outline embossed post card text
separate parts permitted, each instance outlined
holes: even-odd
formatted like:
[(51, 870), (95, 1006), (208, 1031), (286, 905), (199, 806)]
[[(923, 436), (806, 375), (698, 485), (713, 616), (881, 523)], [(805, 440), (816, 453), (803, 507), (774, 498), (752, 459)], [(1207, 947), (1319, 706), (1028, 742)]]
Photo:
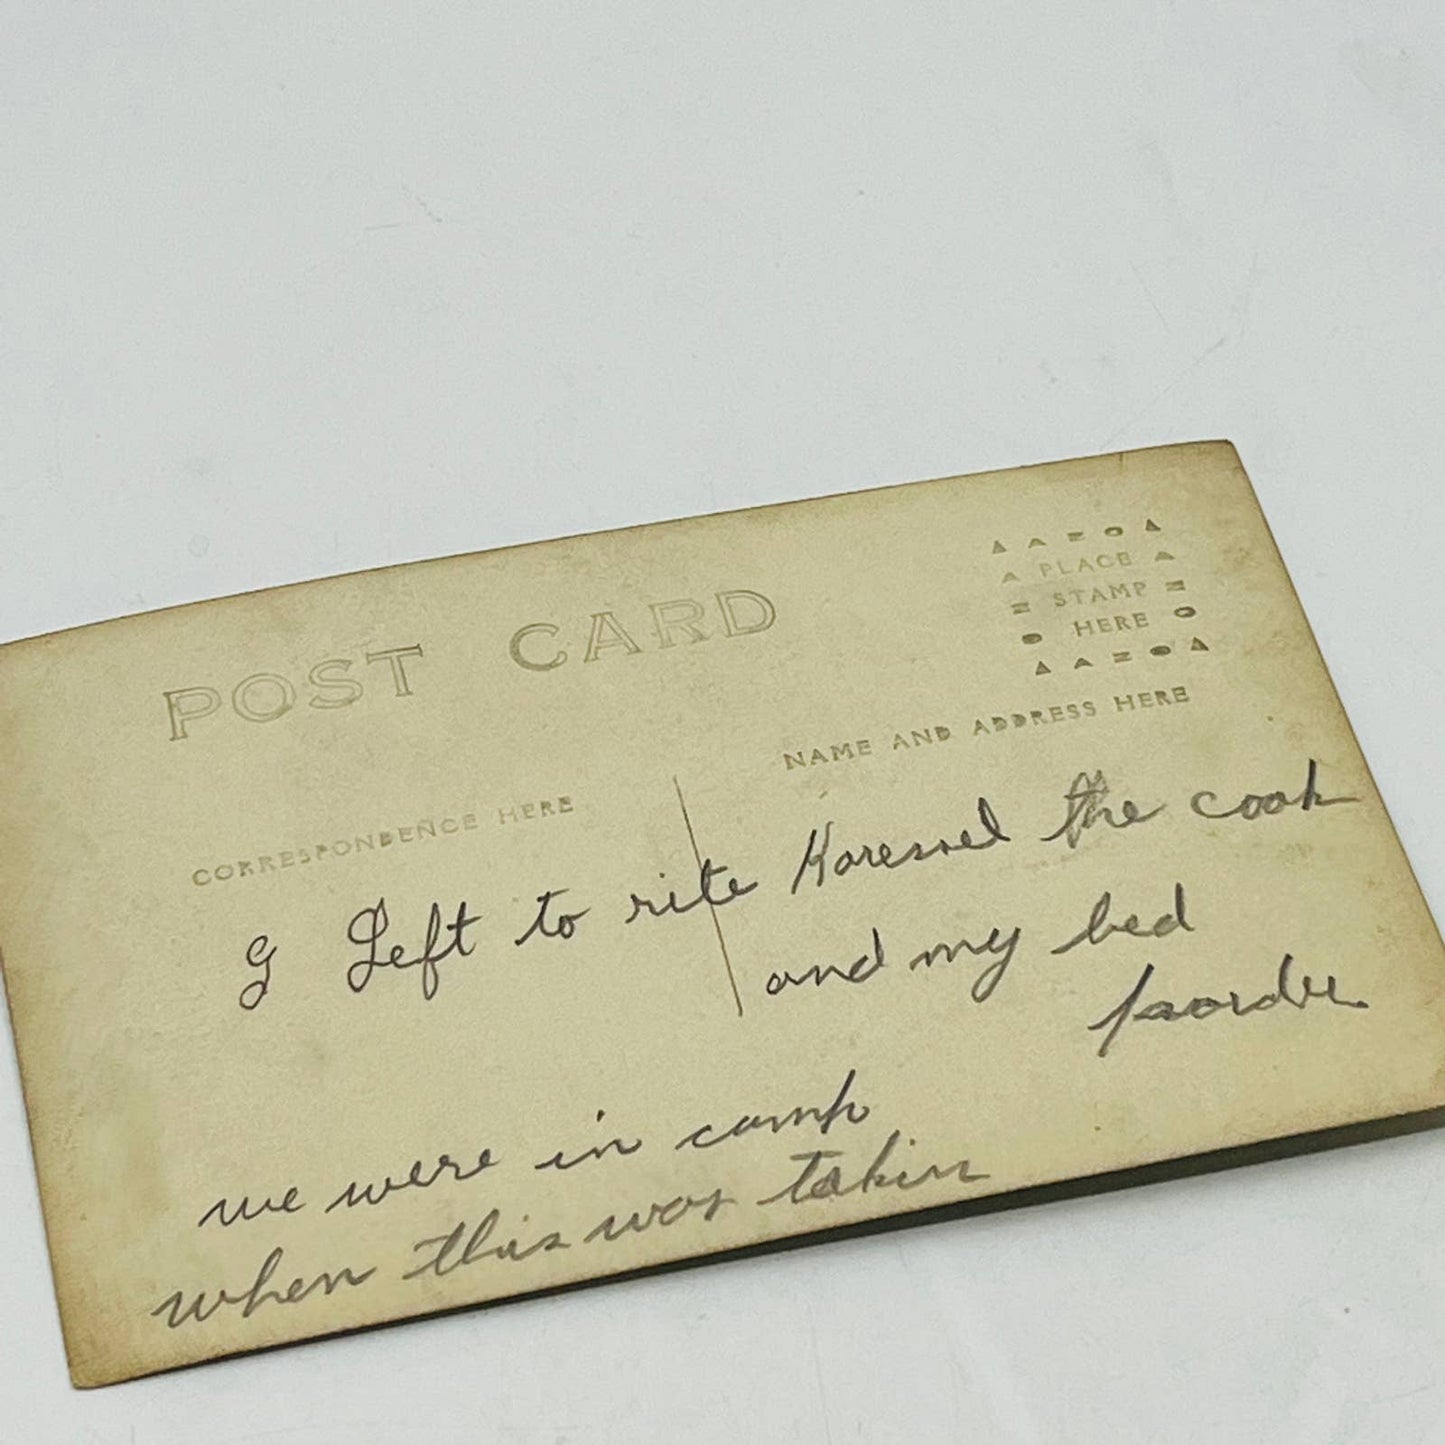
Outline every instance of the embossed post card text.
[(1445, 1099), (1443, 949), (1232, 447), (1212, 442), (945, 480), (419, 563), (117, 620), (0, 648), (0, 944), (72, 1377), (90, 1386), (230, 1353), (1017, 1189), (1432, 1107)]

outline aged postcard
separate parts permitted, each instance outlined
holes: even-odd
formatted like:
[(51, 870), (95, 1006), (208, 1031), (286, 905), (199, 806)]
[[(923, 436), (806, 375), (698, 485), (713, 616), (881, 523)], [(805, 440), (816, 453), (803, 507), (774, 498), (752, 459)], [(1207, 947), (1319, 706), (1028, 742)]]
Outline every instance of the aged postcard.
[(122, 619), (0, 647), (0, 946), (72, 1379), (91, 1386), (232, 1353), (1107, 1171), (1435, 1107), (1445, 1100), (1445, 953), (1232, 446), (1208, 442), (948, 479), (401, 566)]

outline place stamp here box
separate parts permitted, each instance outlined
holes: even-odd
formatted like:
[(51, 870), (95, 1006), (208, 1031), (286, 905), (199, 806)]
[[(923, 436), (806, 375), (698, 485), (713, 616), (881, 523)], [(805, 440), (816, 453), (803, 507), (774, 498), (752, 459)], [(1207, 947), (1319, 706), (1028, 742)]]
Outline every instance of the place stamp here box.
[(940, 480), (386, 568), (110, 621), (0, 647), (0, 946), (71, 1377), (86, 1387), (239, 1352), (1045, 1185), (1436, 1109), (1445, 1099), (1445, 953), (1233, 447), (1214, 441)]

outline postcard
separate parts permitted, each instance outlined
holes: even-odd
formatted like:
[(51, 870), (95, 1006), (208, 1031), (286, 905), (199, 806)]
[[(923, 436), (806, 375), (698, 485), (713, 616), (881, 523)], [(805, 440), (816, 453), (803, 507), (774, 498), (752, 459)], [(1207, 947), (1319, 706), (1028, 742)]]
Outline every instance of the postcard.
[(873, 490), (381, 569), (115, 620), (0, 647), (0, 949), (72, 1379), (93, 1386), (207, 1359), (1025, 1189), (1437, 1107), (1445, 1100), (1445, 953), (1234, 449), (1216, 441)]

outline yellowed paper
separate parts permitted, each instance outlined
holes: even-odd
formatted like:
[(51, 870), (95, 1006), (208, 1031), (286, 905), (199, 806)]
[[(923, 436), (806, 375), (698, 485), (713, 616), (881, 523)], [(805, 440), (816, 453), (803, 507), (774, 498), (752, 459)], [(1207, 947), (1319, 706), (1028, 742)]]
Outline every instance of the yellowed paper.
[(0, 943), (72, 1376), (88, 1386), (231, 1353), (1067, 1178), (1430, 1107), (1443, 1097), (1442, 948), (1232, 447), (1212, 442), (959, 478), (409, 565), (119, 620), (0, 648)]

